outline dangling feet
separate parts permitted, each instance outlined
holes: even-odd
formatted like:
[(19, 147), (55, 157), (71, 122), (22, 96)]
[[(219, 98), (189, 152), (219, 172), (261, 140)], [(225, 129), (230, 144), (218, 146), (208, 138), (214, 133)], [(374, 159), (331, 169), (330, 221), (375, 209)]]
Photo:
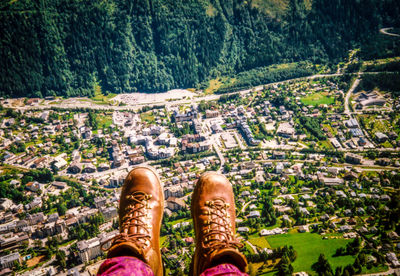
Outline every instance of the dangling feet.
[(199, 275), (205, 270), (216, 265), (226, 263), (233, 264), (243, 272), (245, 272), (247, 265), (247, 261), (244, 255), (237, 250), (242, 246), (235, 238), (235, 202), (232, 187), (228, 180), (222, 175), (213, 172), (209, 172), (202, 175), (197, 183), (192, 197), (191, 210), (194, 225), (196, 240), (196, 249), (191, 268), (191, 274), (195, 276)]
[(106, 258), (121, 256), (133, 256), (143, 261), (150, 266), (155, 275), (163, 275), (162, 261), (159, 244), (161, 223), (164, 206), (164, 197), (160, 181), (156, 173), (148, 167), (139, 167), (132, 170), (128, 175), (123, 185), (120, 200), (119, 212), (120, 234), (115, 237)]

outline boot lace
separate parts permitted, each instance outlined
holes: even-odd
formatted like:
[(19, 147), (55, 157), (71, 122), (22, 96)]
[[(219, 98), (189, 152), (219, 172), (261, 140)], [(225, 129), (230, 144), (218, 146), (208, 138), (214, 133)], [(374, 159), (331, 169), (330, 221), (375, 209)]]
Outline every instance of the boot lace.
[[(114, 245), (124, 242), (130, 242), (135, 243), (138, 247), (143, 249), (150, 245), (150, 240), (151, 238), (149, 230), (152, 227), (146, 223), (142, 218), (148, 218), (150, 213), (145, 210), (151, 208), (148, 203), (148, 200), (153, 196), (140, 191), (137, 191), (125, 197), (131, 202), (129, 203), (125, 209), (125, 214), (122, 218), (120, 222), (120, 233), (116, 236), (104, 242), (101, 246), (102, 250), (106, 251)], [(104, 245), (111, 241), (112, 241), (111, 246), (104, 248)], [(129, 233), (129, 229), (133, 227), (134, 230)]]
[(205, 250), (205, 255), (209, 254), (213, 251), (225, 248), (234, 248), (238, 249), (244, 246), (236, 239), (235, 239), (231, 223), (229, 219), (230, 217), (227, 211), (230, 207), (230, 203), (226, 203), (222, 200), (219, 199), (214, 201), (206, 201), (205, 206), (203, 214), (208, 215), (208, 220), (205, 221), (205, 226), (203, 229), (204, 238), (202, 241), (202, 246)]

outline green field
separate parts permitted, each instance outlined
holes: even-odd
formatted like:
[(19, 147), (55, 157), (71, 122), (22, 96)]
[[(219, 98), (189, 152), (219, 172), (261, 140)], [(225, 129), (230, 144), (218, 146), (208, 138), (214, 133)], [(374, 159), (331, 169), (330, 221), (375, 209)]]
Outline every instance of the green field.
[(334, 103), (334, 98), (332, 97), (327, 96), (326, 93), (316, 93), (312, 94), (302, 98), (301, 101), (304, 104), (308, 106), (308, 105), (317, 106), (321, 104), (325, 104), (329, 105)]
[(386, 120), (378, 119), (376, 115), (367, 114), (357, 115), (358, 119), (364, 123), (366, 129), (370, 131), (371, 134), (375, 135), (376, 132), (381, 132), (385, 133), (390, 131), (391, 127), (390, 123)]
[(160, 247), (164, 247), (167, 246), (167, 236), (161, 236), (160, 239)]
[(324, 140), (326, 141), (319, 141), (318, 144), (321, 148), (325, 149), (330, 150), (334, 149), (333, 145), (331, 144), (329, 140)]
[(111, 99), (116, 96), (116, 94), (110, 93), (106, 95), (101, 94), (97, 94), (97, 92), (94, 97), (91, 97), (92, 100), (100, 104), (108, 104), (110, 99)]
[(385, 141), (385, 142), (381, 144), (384, 148), (392, 148), (393, 146), (389, 141)]
[(268, 237), (267, 239), (272, 248), (280, 247), (286, 245), (292, 245), (297, 253), (297, 258), (293, 264), (294, 272), (306, 271), (308, 273), (316, 274), (311, 268), (312, 264), (316, 262), (321, 253), (325, 254), (334, 271), (337, 266), (345, 267), (345, 266), (354, 262), (355, 256), (347, 256), (333, 257), (338, 247), (344, 247), (351, 240), (339, 239), (325, 239), (324, 241), (320, 235), (313, 233), (297, 233), (295, 234), (287, 234)]
[(93, 88), (94, 92), (94, 96), (90, 98), (92, 100), (98, 104), (109, 104), (109, 100), (116, 96), (116, 94), (112, 93), (108, 93), (107, 95), (103, 94), (101, 87), (98, 83), (96, 83)]
[(327, 128), (330, 133), (335, 136), (337, 135), (337, 130), (333, 128), (332, 127), (330, 124), (325, 123), (324, 125), (323, 123), (323, 127)]
[(211, 94), (216, 91), (221, 87), (224, 85), (234, 84), (236, 81), (236, 79), (234, 78), (222, 77), (218, 77), (214, 79), (210, 79), (208, 87), (204, 90), (205, 94)]
[(112, 115), (97, 114), (96, 119), (98, 123), (98, 127), (101, 128), (104, 126), (104, 128), (108, 128), (113, 122), (112, 119)]
[[(389, 133), (387, 132), (393, 131), (398, 134), (400, 133), (400, 128), (398, 127), (400, 120), (400, 115), (396, 114), (394, 119), (392, 121), (383, 119), (378, 119), (377, 115), (367, 114), (360, 114), (356, 116), (359, 121), (360, 121), (362, 125), (364, 125), (367, 131), (374, 136), (376, 132)], [(388, 141), (387, 143), (382, 146), (386, 147), (392, 147)]]
[(144, 122), (151, 124), (154, 124), (155, 122), (155, 117), (153, 113), (154, 112), (149, 111), (149, 112), (142, 113), (141, 112), (140, 117), (143, 123)]
[(249, 242), (256, 246), (260, 248), (269, 248), (271, 247), (269, 243), (268, 242), (265, 237), (257, 237), (249, 239)]

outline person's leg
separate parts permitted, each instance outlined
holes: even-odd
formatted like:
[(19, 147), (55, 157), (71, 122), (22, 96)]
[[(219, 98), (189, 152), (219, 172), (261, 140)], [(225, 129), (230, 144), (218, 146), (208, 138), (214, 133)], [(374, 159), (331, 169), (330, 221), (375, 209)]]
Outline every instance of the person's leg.
[(197, 183), (193, 193), (191, 204), (191, 212), (194, 224), (196, 249), (191, 267), (191, 275), (246, 275), (247, 260), (243, 254), (237, 249), (243, 246), (235, 237), (235, 204), (233, 191), (232, 187), (227, 178), (222, 175), (212, 172), (207, 172), (201, 176)]
[(221, 264), (207, 269), (199, 275), (202, 276), (226, 276), (230, 275), (241, 276), (247, 276), (249, 275), (243, 272), (236, 266), (232, 264)]
[(99, 276), (129, 276), (133, 275), (140, 276), (154, 276), (154, 273), (148, 265), (142, 261), (134, 257), (122, 256), (124, 257), (116, 257), (108, 259), (102, 263), (97, 274)]
[[(100, 266), (99, 275), (128, 275), (127, 269), (131, 272), (136, 270), (145, 271), (149, 268), (156, 276), (163, 275), (163, 269), (160, 248), (160, 230), (164, 205), (164, 197), (160, 181), (157, 174), (152, 169), (145, 167), (139, 167), (132, 170), (127, 177), (122, 188), (119, 206), (119, 213), (120, 233), (113, 240), (107, 255), (107, 260)], [(147, 274), (133, 274), (136, 275), (149, 275)]]

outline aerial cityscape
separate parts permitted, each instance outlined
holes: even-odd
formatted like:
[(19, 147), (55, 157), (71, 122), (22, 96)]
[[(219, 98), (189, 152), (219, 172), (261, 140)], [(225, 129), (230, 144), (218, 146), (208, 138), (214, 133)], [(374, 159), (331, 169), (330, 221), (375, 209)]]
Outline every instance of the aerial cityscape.
[(236, 238), (243, 246), (239, 251), (247, 258), (247, 275), (346, 275), (400, 275), (400, 5), (394, 1), (257, 0), (247, 1), (235, 0), (195, 1), (185, 4), (172, 1), (96, 1), (86, 4), (76, 0), (12, 1), (0, 5), (0, 129), (0, 275), (96, 275), (114, 238), (120, 234), (119, 208), (122, 187), (130, 171), (139, 166), (152, 167), (160, 177), (164, 199), (160, 244), (164, 275), (189, 275), (196, 244), (194, 223), (191, 214), (192, 198), (198, 179), (203, 173), (212, 171), (224, 175), (232, 185), (236, 210)]
[[(58, 97), (1, 99), (1, 124), (1, 228), (2, 269), (11, 269), (24, 275), (37, 275), (81, 272), (94, 273), (104, 256), (100, 244), (118, 233), (117, 212), (120, 188), (129, 170), (136, 165), (152, 165), (161, 177), (166, 200), (161, 241), (163, 256), (167, 270), (174, 274), (187, 272), (193, 247), (193, 230), (188, 206), (196, 178), (203, 172), (209, 170), (221, 172), (229, 178), (234, 188), (237, 208), (237, 231), (245, 245), (244, 251), (253, 272), (262, 273), (278, 270), (283, 248), (297, 252), (288, 261), (294, 272), (310, 273), (320, 254), (324, 254), (334, 270), (338, 267), (348, 270), (349, 275), (357, 273), (394, 271), (400, 264), (397, 258), (399, 235), (399, 166), (400, 99), (377, 87), (371, 91), (363, 89), (364, 77), (373, 74), (367, 71), (345, 74), (340, 67), (338, 73), (320, 75), (279, 82), (231, 93), (205, 95), (198, 91), (178, 90), (169, 93), (173, 98), (162, 99), (150, 94), (122, 94), (99, 101), (89, 98), (75, 98), (63, 99)], [(390, 63), (398, 58), (378, 61)]]

